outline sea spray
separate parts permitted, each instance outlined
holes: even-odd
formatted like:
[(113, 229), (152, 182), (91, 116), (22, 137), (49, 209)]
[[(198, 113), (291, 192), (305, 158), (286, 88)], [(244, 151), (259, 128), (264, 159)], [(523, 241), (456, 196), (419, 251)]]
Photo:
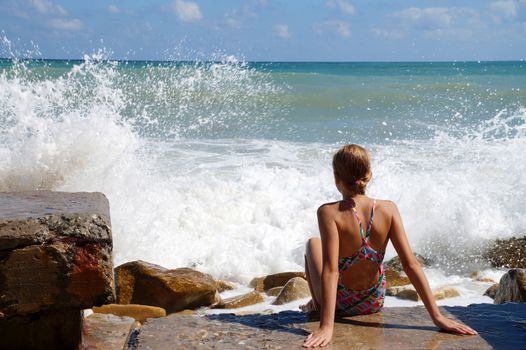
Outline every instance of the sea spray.
[[(486, 266), (480, 258), (480, 247), (498, 238), (525, 232), (526, 222), (521, 202), (525, 195), (526, 113), (515, 90), (486, 119), (487, 106), (476, 120), (477, 110), (464, 117), (450, 105), (434, 110), (434, 114), (449, 113), (441, 122), (414, 112), (407, 123), (388, 118), (392, 110), (381, 104), (374, 105), (380, 115), (361, 114), (359, 107), (352, 116), (324, 114), (320, 106), (333, 104), (318, 100), (312, 102), (317, 115), (298, 114), (305, 89), (320, 89), (332, 83), (335, 78), (316, 74), (302, 76), (300, 72), (272, 73), (272, 64), (259, 67), (230, 58), (215, 62), (162, 63), (113, 62), (102, 52), (74, 62), (3, 61), (0, 77), (0, 191), (39, 189), (105, 192), (111, 203), (115, 265), (138, 258), (168, 267), (191, 266), (219, 277), (245, 282), (256, 275), (303, 268), (304, 245), (308, 237), (318, 235), (315, 212), (320, 203), (340, 199), (333, 182), (330, 160), (332, 152), (343, 142), (359, 142), (371, 149), (374, 173), (370, 195), (393, 200), (399, 205), (413, 249), (432, 258), (438, 268), (449, 274), (467, 275), (473, 268)], [(392, 94), (389, 106), (396, 102), (401, 109), (409, 101), (404, 94)], [(353, 95), (331, 96), (341, 104), (358, 98)], [(470, 105), (466, 83), (460, 89)], [(425, 133), (413, 126), (425, 123)], [(392, 79), (408, 82), (403, 75)], [(352, 75), (345, 84), (356, 83)], [(416, 91), (410, 101), (420, 98)], [(395, 255), (389, 246), (388, 257)], [(482, 96), (477, 94), (472, 105)]]

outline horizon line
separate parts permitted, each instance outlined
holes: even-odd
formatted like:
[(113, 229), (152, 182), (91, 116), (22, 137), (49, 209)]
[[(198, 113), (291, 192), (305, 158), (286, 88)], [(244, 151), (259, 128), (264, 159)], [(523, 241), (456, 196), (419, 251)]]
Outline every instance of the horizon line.
[[(239, 60), (239, 62), (248, 63), (472, 63), (513, 62), (526, 62), (522, 57), (521, 59), (506, 59), (484, 60), (414, 60), (394, 60), (390, 61), (386, 60), (372, 60), (368, 61), (360, 60), (347, 60), (329, 60), (325, 61), (319, 60)], [(203, 62), (207, 63), (224, 62), (226, 60), (201, 60), (197, 59), (177, 60), (149, 59), (128, 59), (122, 58), (118, 59), (110, 58), (97, 60), (94, 61), (138, 62), (165, 63), (180, 63)], [(0, 60), (14, 60), (51, 61), (84, 61), (84, 58), (44, 58), (26, 57), (22, 58), (4, 57), (0, 57)]]

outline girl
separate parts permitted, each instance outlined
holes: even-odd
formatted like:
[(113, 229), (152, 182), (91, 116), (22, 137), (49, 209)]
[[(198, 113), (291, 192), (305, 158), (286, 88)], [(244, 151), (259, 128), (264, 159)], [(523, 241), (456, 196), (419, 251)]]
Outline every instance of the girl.
[(343, 197), (342, 201), (324, 204), (317, 211), (321, 239), (312, 237), (307, 244), (305, 261), (306, 273), (311, 291), (312, 299), (308, 304), (302, 307), (305, 311), (320, 311), (320, 328), (305, 339), (304, 347), (315, 347), (328, 345), (332, 337), (335, 312), (340, 312), (346, 315), (358, 315), (374, 313), (382, 310), (386, 286), (386, 280), (382, 264), (386, 247), (390, 239), (399, 256), (405, 271), (420, 296), (434, 323), (443, 330), (455, 333), (474, 335), (478, 333), (466, 325), (444, 317), (438, 309), (426, 278), (409, 245), (399, 212), (395, 204), (387, 200), (374, 200), (365, 195), (365, 189), (372, 176), (370, 160), (367, 150), (357, 145), (351, 144), (340, 148), (333, 158), (333, 168), (336, 187)]

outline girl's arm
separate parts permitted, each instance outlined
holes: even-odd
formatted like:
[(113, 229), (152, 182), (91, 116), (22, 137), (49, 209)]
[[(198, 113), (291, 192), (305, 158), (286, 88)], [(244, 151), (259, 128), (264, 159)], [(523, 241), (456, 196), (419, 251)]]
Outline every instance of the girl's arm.
[(391, 202), (393, 209), (392, 221), (389, 233), (390, 238), (403, 266), (404, 270), (421, 298), (435, 325), (444, 330), (455, 333), (474, 335), (478, 333), (466, 325), (447, 318), (443, 316), (438, 308), (427, 280), (419, 263), (415, 257), (410, 247), (397, 206)]
[(325, 346), (331, 341), (332, 337), (334, 323), (337, 286), (339, 276), (338, 265), (339, 239), (336, 223), (333, 218), (329, 207), (323, 206), (318, 209), (318, 223), (321, 237), (323, 257), (322, 277), (322, 298), (321, 303), (320, 326), (319, 330), (309, 335), (304, 343), (303, 347), (312, 347)]

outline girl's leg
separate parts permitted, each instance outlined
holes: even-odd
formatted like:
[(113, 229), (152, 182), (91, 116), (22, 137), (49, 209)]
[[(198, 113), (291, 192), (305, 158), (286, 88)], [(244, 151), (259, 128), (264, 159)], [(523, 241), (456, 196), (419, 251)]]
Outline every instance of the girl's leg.
[(306, 247), (305, 262), (305, 270), (307, 279), (311, 293), (313, 305), (307, 305), (307, 309), (315, 309), (309, 311), (315, 311), (320, 310), (321, 292), (322, 257), (322, 251), (321, 240), (318, 238), (310, 238), (307, 243)]

